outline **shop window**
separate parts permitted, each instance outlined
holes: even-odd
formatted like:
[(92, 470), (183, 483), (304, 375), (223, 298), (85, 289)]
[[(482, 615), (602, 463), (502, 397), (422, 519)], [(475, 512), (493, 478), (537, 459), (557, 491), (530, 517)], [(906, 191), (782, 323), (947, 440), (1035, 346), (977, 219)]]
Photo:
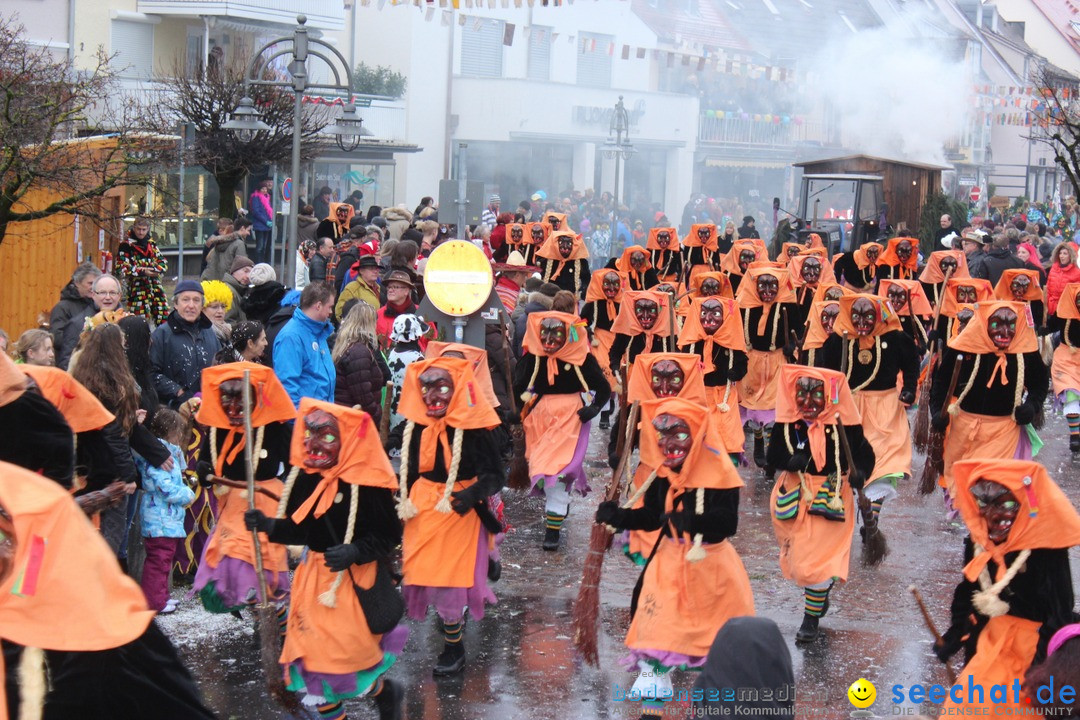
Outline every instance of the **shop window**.
[(502, 77), (504, 22), (492, 20), (474, 20), (470, 18), (462, 28), (461, 43), (461, 67), (460, 72), (461, 76), (495, 78)]
[(115, 55), (111, 65), (118, 69), (121, 77), (150, 79), (153, 69), (153, 38), (154, 28), (152, 24), (122, 20), (111, 20), (111, 50)]
[(585, 87), (610, 88), (612, 71), (612, 48), (614, 41), (614, 36), (582, 32), (578, 35), (577, 51), (577, 85)]

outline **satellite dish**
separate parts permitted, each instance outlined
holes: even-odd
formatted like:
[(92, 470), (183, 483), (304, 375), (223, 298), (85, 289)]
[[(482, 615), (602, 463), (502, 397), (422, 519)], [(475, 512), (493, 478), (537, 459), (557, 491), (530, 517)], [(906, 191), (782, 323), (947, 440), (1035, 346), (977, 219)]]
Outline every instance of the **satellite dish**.
[(492, 291), (493, 275), (490, 261), (480, 248), (468, 241), (455, 240), (445, 242), (437, 247), (428, 258), (423, 277), (426, 296), (437, 309), (451, 317), (465, 317), (484, 307)]

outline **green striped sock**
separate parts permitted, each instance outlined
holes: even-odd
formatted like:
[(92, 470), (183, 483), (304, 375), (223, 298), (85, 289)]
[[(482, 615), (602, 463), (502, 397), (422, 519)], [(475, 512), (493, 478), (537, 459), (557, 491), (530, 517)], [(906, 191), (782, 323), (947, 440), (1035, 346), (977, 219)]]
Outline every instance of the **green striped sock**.
[(317, 706), (318, 715), (321, 720), (345, 720), (346, 714), (343, 706), (343, 702), (337, 702)]
[(822, 589), (804, 588), (804, 605), (806, 614), (815, 617), (822, 617), (824, 614), (824, 607), (829, 594), (829, 588)]
[(545, 529), (560, 530), (564, 521), (566, 516), (557, 514), (548, 511), (545, 515)]
[(1066, 416), (1067, 423), (1069, 429), (1070, 435), (1080, 435), (1080, 415), (1071, 414)]
[(879, 499), (871, 501), (871, 510), (874, 517), (877, 518), (880, 514), (884, 501)]
[(443, 623), (443, 632), (445, 642), (449, 644), (456, 644), (461, 642), (464, 623), (460, 621), (455, 623)]

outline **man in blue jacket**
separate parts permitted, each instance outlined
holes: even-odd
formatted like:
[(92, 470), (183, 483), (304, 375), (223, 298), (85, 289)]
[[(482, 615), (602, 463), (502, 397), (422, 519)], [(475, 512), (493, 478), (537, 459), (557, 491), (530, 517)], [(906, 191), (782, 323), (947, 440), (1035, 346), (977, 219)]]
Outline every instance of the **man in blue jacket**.
[(300, 305), (294, 311), (293, 317), (281, 329), (274, 341), (272, 358), (275, 372), (287, 391), (294, 404), (298, 406), (302, 396), (334, 403), (336, 373), (327, 340), (334, 330), (329, 320), (334, 310), (335, 293), (332, 288), (324, 282), (313, 282), (304, 288), (300, 296)]

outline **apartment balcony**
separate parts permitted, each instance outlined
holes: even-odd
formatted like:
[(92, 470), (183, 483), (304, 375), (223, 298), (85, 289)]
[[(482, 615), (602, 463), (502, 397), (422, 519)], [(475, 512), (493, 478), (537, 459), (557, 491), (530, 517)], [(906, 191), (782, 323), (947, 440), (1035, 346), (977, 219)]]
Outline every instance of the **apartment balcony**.
[(307, 15), (309, 27), (321, 30), (338, 30), (344, 27), (345, 13), (343, 0), (138, 0), (137, 10), (142, 13), (164, 16), (211, 16), (263, 23), (294, 25), (298, 14)]
[(703, 145), (725, 145), (746, 148), (774, 148), (809, 143), (826, 145), (833, 144), (833, 139), (822, 122), (805, 122), (797, 123), (793, 118), (787, 123), (767, 122), (753, 119), (709, 117), (703, 112), (699, 120), (699, 143)]

